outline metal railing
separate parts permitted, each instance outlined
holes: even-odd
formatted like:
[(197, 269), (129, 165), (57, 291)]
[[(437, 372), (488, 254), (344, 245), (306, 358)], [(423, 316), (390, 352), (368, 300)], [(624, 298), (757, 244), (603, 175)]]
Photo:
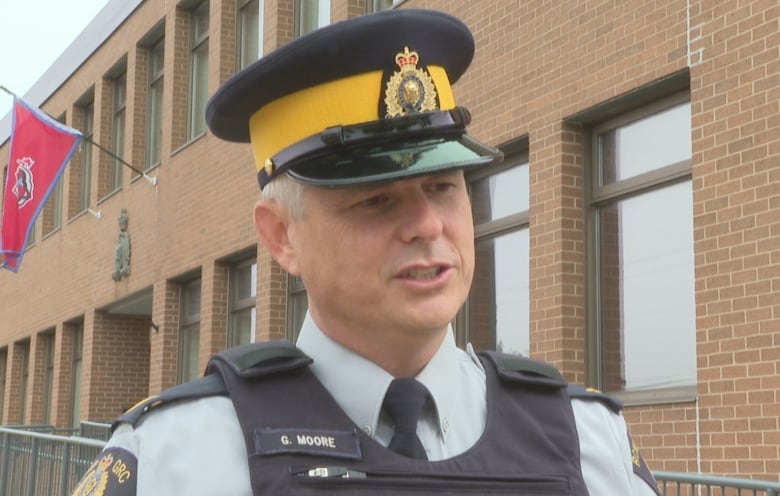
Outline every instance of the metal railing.
[(106, 443), (103, 441), (78, 437), (68, 437), (14, 428), (0, 427), (0, 494), (18, 496), (67, 496), (100, 452)]
[(1, 427), (26, 431), (50, 434), (69, 435), (73, 435), (79, 432), (79, 428), (58, 428), (50, 424), (27, 424), (21, 425), (6, 424)]
[(107, 422), (83, 421), (82, 419), (78, 432), (81, 437), (105, 441), (108, 441), (111, 435), (111, 423)]
[(663, 495), (668, 496), (780, 496), (780, 482), (774, 482), (750, 479), (690, 473), (655, 471), (654, 474)]

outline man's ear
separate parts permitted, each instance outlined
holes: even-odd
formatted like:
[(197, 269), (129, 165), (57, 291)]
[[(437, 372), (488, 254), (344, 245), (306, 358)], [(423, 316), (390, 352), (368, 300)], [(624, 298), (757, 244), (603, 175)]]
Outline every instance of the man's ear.
[(260, 200), (255, 206), (254, 213), (255, 227), (261, 241), (275, 260), (287, 271), (294, 275), (298, 275), (297, 260), (295, 248), (290, 241), (289, 231), (292, 221), (286, 208), (274, 200)]

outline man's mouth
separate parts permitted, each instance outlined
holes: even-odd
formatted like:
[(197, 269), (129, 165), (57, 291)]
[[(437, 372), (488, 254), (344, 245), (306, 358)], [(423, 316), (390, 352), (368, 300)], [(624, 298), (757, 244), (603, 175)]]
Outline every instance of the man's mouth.
[(436, 277), (444, 271), (444, 267), (437, 266), (439, 267), (421, 268), (417, 268), (408, 270), (402, 273), (401, 276), (402, 278), (423, 280), (432, 279)]

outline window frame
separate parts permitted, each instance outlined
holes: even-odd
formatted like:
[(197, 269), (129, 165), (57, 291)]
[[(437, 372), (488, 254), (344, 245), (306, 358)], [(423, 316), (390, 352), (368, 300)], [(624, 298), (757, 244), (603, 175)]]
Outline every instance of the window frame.
[[(331, 16), (330, 12), (331, 6), (331, 0), (294, 0), (293, 7), (293, 37), (297, 38), (331, 23)], [(317, 25), (311, 27), (307, 26), (303, 26), (304, 22), (304, 18), (307, 14), (308, 10), (316, 3), (317, 9)]]
[(109, 167), (108, 182), (108, 188), (109, 194), (121, 189), (123, 185), (123, 169), (124, 151), (126, 142), (127, 96), (127, 73), (125, 68), (111, 79), (112, 91), (112, 102), (111, 117), (112, 121), (111, 144), (111, 150), (114, 155), (111, 159)]
[[(42, 229), (42, 239), (58, 231), (62, 228), (63, 203), (63, 178), (64, 174), (61, 174), (55, 178), (55, 182), (50, 194), (46, 201), (41, 215)], [(66, 113), (63, 112), (56, 120), (61, 124), (66, 125)]]
[(51, 424), (51, 415), (53, 394), (55, 343), (55, 335), (53, 329), (43, 333), (39, 336), (43, 341), (44, 355), (43, 386), (42, 409), (42, 420), (44, 424)]
[[(466, 173), (466, 179), (470, 197), (473, 196), (473, 187), (476, 182), (524, 165), (530, 167), (528, 148), (528, 138), (525, 136), (499, 147), (504, 153), (506, 158), (498, 164), (486, 168), (482, 168)], [(530, 214), (528, 209), (479, 223), (475, 216), (474, 223), (474, 237), (475, 247), (480, 241), (495, 240), (505, 235), (530, 229)], [(471, 341), (472, 336), (470, 306), (472, 302), (471, 290), (467, 299), (456, 316), (453, 325), (457, 344), (462, 347)], [(492, 291), (496, 292), (496, 282), (494, 278), (490, 284)], [(491, 339), (494, 343), (498, 341), (495, 328)], [(475, 254), (475, 269), (480, 262), (476, 258), (479, 254)]]
[(308, 302), (306, 289), (301, 278), (297, 276), (287, 273), (287, 300), (286, 336), (288, 340), (295, 342), (299, 336), (302, 325), (308, 310)]
[[(161, 37), (148, 45), (147, 52), (147, 74), (146, 128), (145, 133), (146, 139), (144, 156), (145, 162), (145, 172), (161, 164), (162, 158), (163, 124), (164, 92), (165, 57), (165, 38)], [(160, 60), (156, 65), (158, 52)], [(159, 94), (159, 106), (156, 98)], [(159, 64), (159, 70), (154, 70)]]
[[(189, 46), (188, 59), (188, 87), (186, 133), (188, 143), (206, 134), (205, 107), (208, 96), (209, 62), (210, 13), (209, 0), (203, 0), (192, 7), (188, 13), (189, 22), (188, 39)], [(205, 28), (202, 33), (198, 32), (199, 26), (198, 21), (204, 19), (206, 23)], [(205, 88), (201, 88), (199, 77), (205, 75)], [(205, 59), (201, 59), (202, 51), (205, 51)], [(205, 64), (199, 64), (201, 60), (205, 60)], [(203, 111), (199, 111), (202, 107)]]
[[(652, 102), (641, 101), (631, 109), (590, 126), (588, 140), (589, 171), (584, 174), (585, 186), (586, 272), (586, 357), (586, 383), (603, 390), (603, 356), (602, 340), (603, 336), (602, 307), (601, 243), (598, 218), (603, 208), (621, 201), (680, 183), (692, 180), (692, 158), (663, 166), (603, 185), (601, 179), (603, 164), (599, 143), (600, 137), (608, 132), (641, 120), (690, 101), (690, 92), (686, 89), (657, 98)], [(658, 404), (694, 400), (697, 394), (697, 384), (690, 385), (641, 390), (606, 391), (627, 405)]]
[[(237, 0), (236, 11), (236, 71), (242, 70), (261, 58), (263, 55), (264, 0)], [(244, 32), (246, 23), (244, 22), (247, 17), (247, 13), (253, 8), (257, 8), (257, 39), (254, 40), (256, 49), (256, 53), (254, 58), (247, 56), (246, 46), (253, 41), (247, 39)]]
[(8, 367), (8, 346), (0, 348), (0, 419), (2, 419), (5, 412), (5, 395), (7, 387)]
[(69, 414), (70, 418), (70, 425), (74, 428), (78, 428), (80, 424), (81, 386), (81, 381), (83, 374), (83, 353), (84, 331), (83, 321), (74, 324), (72, 331), (72, 336), (71, 373), (71, 379), (70, 398), (71, 402)]
[[(249, 311), (250, 316), (254, 308), (255, 316), (251, 323), (251, 327), (249, 339), (249, 343), (255, 342), (256, 338), (257, 286), (258, 266), (256, 257), (251, 257), (237, 262), (230, 266), (228, 276), (228, 311), (227, 334), (227, 346), (231, 347), (244, 343), (239, 340), (240, 336), (234, 325), (234, 316)], [(250, 295), (243, 298), (238, 298), (236, 294), (237, 290), (237, 273), (247, 268), (250, 272), (250, 280), (254, 277), (255, 285), (251, 288)], [(251, 274), (254, 269), (254, 275)]]
[(30, 387), (29, 381), (30, 371), (30, 339), (28, 338), (18, 343), (17, 349), (21, 355), (20, 371), (19, 402), (19, 415), (18, 420), (19, 424), (25, 424), (25, 411), (27, 407)]
[(388, 10), (392, 8), (404, 0), (365, 0), (365, 13), (367, 14)]
[(94, 117), (95, 111), (94, 98), (91, 99), (78, 107), (81, 114), (83, 140), (81, 146), (80, 167), (79, 171), (81, 178), (79, 201), (79, 208), (77, 214), (89, 210), (91, 203), (91, 185), (92, 163), (93, 156), (92, 149), (92, 142), (94, 134)]
[[(200, 277), (184, 282), (180, 285), (180, 290), (179, 307), (180, 311), (178, 348), (177, 353), (177, 383), (182, 383), (187, 382), (196, 378), (200, 375), (198, 371), (198, 364), (200, 349), (200, 330), (202, 306), (202, 281)], [(197, 350), (195, 354), (195, 375), (193, 376), (185, 365), (190, 365), (192, 357), (188, 356), (189, 346), (185, 345), (195, 343)], [(187, 303), (189, 294), (189, 291), (194, 291), (196, 287), (197, 293), (197, 312), (192, 312)]]

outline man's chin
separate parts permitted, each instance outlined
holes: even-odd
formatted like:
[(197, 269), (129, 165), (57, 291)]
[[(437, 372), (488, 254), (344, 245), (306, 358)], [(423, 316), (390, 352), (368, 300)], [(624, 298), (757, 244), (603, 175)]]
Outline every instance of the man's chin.
[(457, 314), (449, 312), (438, 315), (429, 313), (426, 315), (420, 315), (408, 320), (406, 327), (411, 331), (417, 334), (424, 335), (435, 335), (447, 330)]

